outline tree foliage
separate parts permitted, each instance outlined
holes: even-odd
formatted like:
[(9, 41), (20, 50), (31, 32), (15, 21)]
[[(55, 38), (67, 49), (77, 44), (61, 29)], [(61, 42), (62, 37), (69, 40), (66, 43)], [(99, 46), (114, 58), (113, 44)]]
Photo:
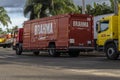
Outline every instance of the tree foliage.
[[(109, 0), (111, 4), (111, 8), (114, 12), (114, 0)], [(120, 2), (120, 0), (116, 0), (118, 1), (119, 4)]]
[(46, 16), (45, 11), (47, 8), (51, 7), (50, 3), (51, 4), (53, 2), (49, 2), (53, 0), (44, 0), (46, 1), (42, 0), (26, 0), (26, 2), (24, 10), (24, 14), (25, 16), (29, 14), (30, 14), (30, 20), (37, 18), (43, 17)]
[(74, 5), (73, 0), (53, 0), (53, 6), (51, 11), (50, 9), (50, 14), (53, 15), (63, 14), (68, 13), (80, 13), (80, 11), (76, 5), (75, 7), (75, 3)]
[(18, 29), (20, 27), (16, 26), (11, 27), (13, 28), (6, 27), (6, 29), (4, 31), (1, 27), (0, 30), (0, 34), (5, 34), (12, 33)]
[(4, 29), (0, 28), (0, 34), (5, 34), (6, 32), (2, 30)]
[(93, 7), (90, 5), (86, 5), (86, 14), (90, 14), (95, 16), (104, 14), (113, 13), (113, 9), (112, 11), (111, 6), (107, 5), (105, 2), (101, 4), (96, 3), (95, 2)]
[[(73, 0), (26, 0), (26, 2), (24, 10), (24, 14), (25, 16), (29, 14), (30, 14), (30, 20), (33, 19), (45, 17), (55, 15), (69, 13), (81, 13), (82, 11), (82, 7), (80, 6), (76, 6), (73, 2)], [(114, 11), (114, 0), (110, 0), (110, 6), (109, 4), (104, 2), (105, 3), (95, 3), (94, 1), (94, 5), (86, 5), (86, 14), (89, 14), (95, 16), (105, 14), (113, 13)], [(120, 0), (117, 1), (120, 3)]]
[(79, 11), (78, 7), (75, 6), (73, 2), (73, 0), (26, 0), (26, 2), (24, 10), (24, 14), (26, 17), (29, 13), (30, 15), (30, 20), (33, 19), (45, 17), (55, 15), (69, 13), (79, 13)]
[[(114, 11), (114, 0), (108, 0), (110, 1), (110, 5), (109, 5), (105, 3), (100, 4), (96, 3), (95, 2), (93, 7), (90, 5), (86, 5), (86, 12), (87, 14), (96, 15), (94, 16), (99, 15), (113, 13)], [(120, 2), (120, 0), (116, 0), (118, 1), (119, 4)], [(117, 3), (116, 5), (118, 5)]]
[(20, 27), (16, 26), (11, 27), (13, 28), (9, 28), (7, 27), (5, 32), (8, 33), (12, 33), (18, 29)]
[(8, 26), (8, 23), (11, 23), (10, 17), (8, 16), (6, 10), (2, 7), (0, 7), (0, 23), (4, 26)]

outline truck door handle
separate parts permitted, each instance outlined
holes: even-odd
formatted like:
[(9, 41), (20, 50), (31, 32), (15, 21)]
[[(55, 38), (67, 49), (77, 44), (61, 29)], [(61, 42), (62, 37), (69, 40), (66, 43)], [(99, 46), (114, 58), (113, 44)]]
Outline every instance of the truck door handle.
[(111, 35), (106, 35), (109, 36)]
[(113, 31), (113, 36), (115, 34)]

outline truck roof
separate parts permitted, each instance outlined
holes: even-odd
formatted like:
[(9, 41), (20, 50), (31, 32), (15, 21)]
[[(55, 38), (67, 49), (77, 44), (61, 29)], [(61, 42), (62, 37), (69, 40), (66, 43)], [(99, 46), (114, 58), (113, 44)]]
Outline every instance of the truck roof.
[(68, 17), (72, 16), (81, 17), (85, 17), (89, 16), (92, 17), (92, 15), (84, 14), (61, 14), (63, 15), (59, 15), (47, 17), (38, 19), (30, 20), (24, 22), (24, 24), (35, 22), (42, 20), (40, 21), (46, 21), (52, 19), (54, 19), (62, 17)]

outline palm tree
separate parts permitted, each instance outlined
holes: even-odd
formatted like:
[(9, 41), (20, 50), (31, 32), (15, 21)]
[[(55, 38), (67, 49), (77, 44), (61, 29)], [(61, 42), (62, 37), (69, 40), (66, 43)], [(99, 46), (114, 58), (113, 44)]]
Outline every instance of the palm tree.
[(51, 10), (50, 11), (51, 14), (54, 15), (62, 14), (69, 13), (80, 13), (80, 11), (76, 5), (75, 7), (75, 3), (74, 5), (73, 0), (53, 0), (53, 9)]
[(93, 8), (91, 5), (87, 5), (86, 8), (86, 14), (94, 15), (94, 16), (106, 14), (113, 13), (113, 9), (112, 11), (111, 6), (107, 5), (105, 2), (101, 4), (95, 3), (94, 4)]
[(6, 10), (2, 7), (0, 7), (0, 23), (4, 25), (2, 26), (8, 26), (8, 23), (11, 23), (10, 17), (8, 16)]
[(51, 8), (52, 2), (54, 0), (27, 0), (25, 6), (24, 11), (24, 15), (27, 16), (27, 14), (31, 13), (30, 14), (30, 20), (37, 18), (46, 17), (47, 15), (46, 14), (46, 10)]
[[(50, 8), (51, 10), (53, 6), (53, 0), (34, 0), (36, 4), (37, 3), (39, 4), (37, 5), (36, 6), (35, 11), (40, 13), (36, 14), (39, 15), (39, 18), (46, 17), (49, 15), (47, 14)], [(38, 6), (42, 5), (41, 6), (41, 7)]]
[[(114, 0), (109, 0), (111, 4), (112, 11), (114, 11)], [(116, 0), (118, 1), (119, 4), (120, 2), (120, 0)]]
[(25, 16), (30, 13), (30, 21), (32, 19), (46, 17), (51, 15), (55, 15), (69, 13), (78, 13), (79, 11), (78, 7), (77, 7), (74, 5), (72, 0), (27, 0), (25, 5), (24, 14)]

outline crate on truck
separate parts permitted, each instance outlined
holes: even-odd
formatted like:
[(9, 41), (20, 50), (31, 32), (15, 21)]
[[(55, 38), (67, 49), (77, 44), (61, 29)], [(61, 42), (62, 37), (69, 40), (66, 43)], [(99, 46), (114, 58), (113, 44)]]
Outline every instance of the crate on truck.
[(64, 14), (66, 15), (61, 15), (44, 18), (39, 19), (35, 20), (26, 21), (24, 24), (23, 28), (18, 30), (18, 34), (15, 46), (16, 53), (17, 55), (21, 55), (22, 52), (27, 51), (31, 51), (35, 54), (38, 55), (40, 50), (48, 50), (49, 54), (52, 56), (60, 56), (60, 53), (63, 52), (68, 52), (68, 53), (71, 57), (75, 57), (79, 56), (79, 53), (83, 51), (90, 51), (94, 50), (94, 43), (93, 32), (94, 34), (93, 25), (93, 18), (91, 15), (81, 14)]

